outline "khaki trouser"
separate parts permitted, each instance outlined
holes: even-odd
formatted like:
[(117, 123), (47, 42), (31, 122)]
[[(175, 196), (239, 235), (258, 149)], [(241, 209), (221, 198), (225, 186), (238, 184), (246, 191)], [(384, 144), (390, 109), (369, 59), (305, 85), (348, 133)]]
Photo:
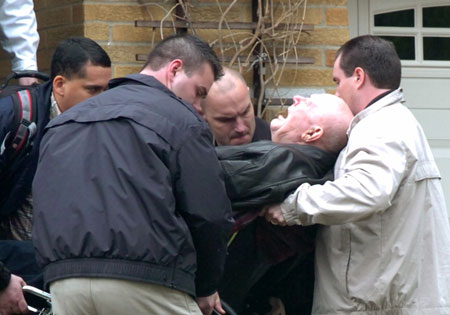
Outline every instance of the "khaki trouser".
[(52, 301), (53, 311), (55, 315), (67, 315), (71, 314), (78, 315), (109, 315), (113, 314), (126, 315), (130, 314), (173, 315), (181, 314), (198, 315), (202, 314), (195, 300), (187, 293), (159, 285), (123, 280), (96, 278), (71, 278), (56, 281), (50, 284), (50, 292), (52, 296)]

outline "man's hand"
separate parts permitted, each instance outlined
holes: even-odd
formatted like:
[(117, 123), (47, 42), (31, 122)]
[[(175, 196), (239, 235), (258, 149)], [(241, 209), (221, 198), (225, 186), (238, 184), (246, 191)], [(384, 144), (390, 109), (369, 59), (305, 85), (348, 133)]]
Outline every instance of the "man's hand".
[(18, 81), (19, 85), (25, 86), (32, 85), (34, 83), (39, 83), (39, 80), (37, 78), (29, 77), (21, 77), (23, 78), (19, 78)]
[(264, 215), (267, 221), (274, 225), (286, 226), (287, 224), (282, 212), (280, 204), (276, 205), (272, 205), (265, 208)]
[(204, 315), (211, 315), (214, 309), (220, 313), (220, 314), (224, 314), (226, 313), (222, 306), (218, 293), (217, 292), (207, 297), (198, 297), (197, 300), (197, 305), (198, 303), (200, 309)]
[(7, 315), (27, 313), (27, 304), (23, 294), (22, 287), (27, 284), (22, 280), (24, 279), (14, 275), (11, 275), (10, 282), (7, 288), (0, 292), (0, 315)]

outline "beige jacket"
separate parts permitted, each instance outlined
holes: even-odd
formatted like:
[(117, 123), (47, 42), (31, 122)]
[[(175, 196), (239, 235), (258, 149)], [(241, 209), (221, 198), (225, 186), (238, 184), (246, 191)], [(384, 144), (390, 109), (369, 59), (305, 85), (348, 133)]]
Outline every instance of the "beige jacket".
[(341, 152), (335, 167), (335, 180), (321, 185), (302, 185), (282, 203), (283, 213), (289, 224), (309, 225), (316, 223), (323, 224), (318, 233), (316, 255), (316, 280), (313, 314), (450, 314), (450, 228), (438, 170), (422, 129), (410, 111), (403, 104), (402, 92), (400, 88), (386, 96), (355, 116), (348, 131), (349, 139), (348, 146)]

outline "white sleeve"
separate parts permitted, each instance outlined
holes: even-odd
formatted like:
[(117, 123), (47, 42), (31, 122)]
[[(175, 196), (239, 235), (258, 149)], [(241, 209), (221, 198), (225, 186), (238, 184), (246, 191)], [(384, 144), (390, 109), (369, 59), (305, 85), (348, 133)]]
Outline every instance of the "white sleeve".
[(404, 147), (397, 141), (377, 138), (367, 141), (370, 145), (362, 143), (356, 145), (350, 145), (351, 149), (346, 151), (347, 161), (340, 172), (344, 175), (333, 181), (329, 181), (322, 185), (315, 185), (303, 184), (281, 204), (283, 214), (288, 224), (308, 225), (317, 223), (327, 225), (343, 224), (362, 220), (376, 213), (382, 212), (389, 208), (394, 197), (404, 177), (408, 164)]
[(3, 48), (11, 57), (12, 61), (12, 71), (25, 70), (37, 70), (37, 65), (36, 54), (39, 42), (39, 35), (37, 31), (37, 23), (32, 0), (0, 0), (0, 41)]

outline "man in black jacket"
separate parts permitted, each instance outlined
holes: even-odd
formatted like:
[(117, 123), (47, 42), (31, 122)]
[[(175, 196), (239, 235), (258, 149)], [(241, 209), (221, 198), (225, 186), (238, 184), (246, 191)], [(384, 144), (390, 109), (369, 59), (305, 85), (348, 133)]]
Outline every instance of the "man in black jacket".
[(241, 74), (237, 71), (230, 68), (224, 67), (224, 76), (213, 84), (207, 96), (196, 108), (203, 118), (207, 121), (212, 133), (213, 133), (215, 145), (219, 146), (234, 145), (240, 145), (258, 141), (271, 139), (270, 128), (267, 122), (260, 118), (255, 116), (253, 105), (250, 96), (250, 89)]
[(345, 145), (347, 140), (346, 131), (353, 116), (345, 103), (335, 95), (321, 94), (309, 98), (295, 97), (293, 105), (289, 107), (287, 118), (281, 116), (271, 122), (271, 127), (273, 142), (264, 141), (238, 146), (224, 146), (216, 148), (222, 166), (224, 170), (227, 193), (231, 200), (236, 220), (235, 230), (240, 230), (235, 240), (231, 244), (224, 277), (219, 291), (223, 299), (239, 313), (245, 314), (253, 311), (268, 313), (262, 307), (266, 299), (271, 296), (280, 297), (286, 308), (286, 314), (308, 314), (311, 308), (314, 277), (313, 270), (313, 256), (315, 227), (285, 227), (273, 226), (257, 216), (264, 206), (282, 201), (288, 194), (304, 182), (315, 183), (322, 183), (333, 177), (331, 173), (338, 153)]
[(193, 35), (173, 35), (158, 43), (149, 55), (146, 65), (140, 73), (113, 80), (109, 90), (78, 105), (50, 122), (46, 129), (41, 146), (40, 162), (33, 185), (36, 212), (33, 234), (38, 260), (45, 268), (44, 279), (50, 287), (55, 312), (59, 314), (202, 314), (211, 314), (214, 308), (223, 313), (216, 291), (222, 273), (226, 252), (226, 244), (233, 224), (230, 205), (223, 182), (223, 176), (212, 143), (212, 136), (207, 125), (192, 106), (206, 96), (213, 82), (222, 75), (222, 68), (213, 50), (203, 41)]
[(50, 120), (80, 102), (105, 90), (111, 77), (111, 62), (109, 57), (102, 47), (92, 40), (84, 37), (74, 37), (61, 41), (56, 48), (51, 63), (51, 79), (46, 83), (34, 87), (36, 98), (36, 122), (36, 132), (30, 139), (33, 145), (28, 148), (30, 154), (11, 157), (10, 143), (10, 137), (16, 133), (17, 123), (20, 119), (16, 115), (12, 96), (0, 98), (0, 143), (7, 144), (0, 155), (0, 173), (9, 179), (2, 178), (0, 189), (0, 240), (31, 240), (32, 205), (31, 190), (32, 181), (36, 170), (40, 144), (43, 134), (44, 128)]
[(13, 273), (20, 276), (30, 285), (42, 288), (42, 270), (38, 267), (35, 257), (31, 236), (33, 212), (33, 201), (31, 195), (31, 188), (38, 161), (40, 144), (45, 127), (50, 120), (85, 99), (104, 91), (108, 87), (108, 83), (111, 78), (111, 61), (105, 50), (93, 40), (85, 37), (73, 37), (62, 41), (58, 44), (52, 57), (51, 66), (50, 81), (32, 88), (36, 97), (34, 106), (36, 115), (35, 126), (35, 134), (30, 137), (33, 144), (26, 148), (26, 154), (11, 156), (10, 136), (15, 134), (17, 126), (16, 121), (20, 120), (15, 110), (12, 96), (0, 97), (0, 143), (5, 144), (0, 155), (0, 231), (0, 261)]

